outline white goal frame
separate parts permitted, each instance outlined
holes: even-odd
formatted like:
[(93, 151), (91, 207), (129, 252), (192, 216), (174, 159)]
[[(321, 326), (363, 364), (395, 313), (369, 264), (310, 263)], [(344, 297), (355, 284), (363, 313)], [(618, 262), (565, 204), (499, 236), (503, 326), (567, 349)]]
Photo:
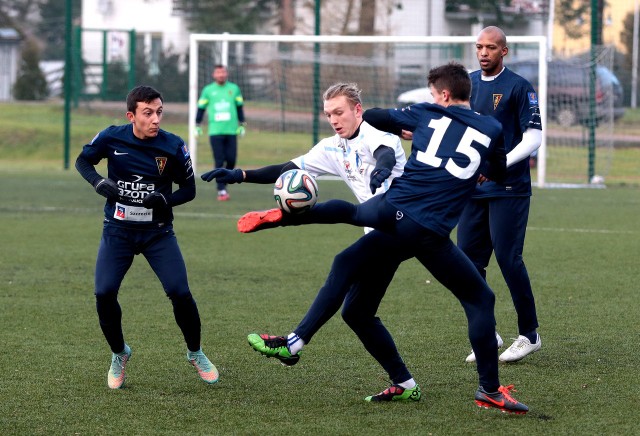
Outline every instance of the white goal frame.
[[(195, 33), (190, 35), (189, 78), (188, 135), (188, 144), (193, 165), (194, 173), (197, 173), (197, 142), (194, 132), (198, 98), (199, 92), (197, 80), (198, 58), (198, 46), (200, 42), (221, 42), (222, 64), (227, 65), (229, 42), (274, 42), (293, 43), (297, 42), (310, 43), (339, 43), (362, 44), (389, 43), (424, 44), (452, 43), (475, 44), (476, 36), (421, 36), (411, 37), (389, 36), (349, 36), (329, 35), (325, 36), (301, 35), (261, 35), (239, 34), (201, 34)], [(529, 43), (538, 44), (539, 83), (537, 91), (540, 104), (541, 119), (544, 130), (547, 125), (547, 112), (546, 108), (547, 96), (547, 38), (543, 36), (512, 36), (508, 38), (508, 43)], [(538, 151), (537, 176), (537, 187), (545, 187), (546, 163), (546, 135), (543, 133), (541, 146)]]

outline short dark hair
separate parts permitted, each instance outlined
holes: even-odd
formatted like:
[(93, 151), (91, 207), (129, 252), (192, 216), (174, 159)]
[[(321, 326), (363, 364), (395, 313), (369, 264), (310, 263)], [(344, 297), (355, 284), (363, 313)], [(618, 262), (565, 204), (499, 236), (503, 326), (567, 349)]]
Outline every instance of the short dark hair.
[(160, 92), (149, 86), (141, 85), (134, 88), (128, 93), (126, 101), (127, 103), (127, 111), (134, 113), (137, 107), (138, 102), (150, 103), (152, 101), (159, 98), (163, 103), (163, 98)]
[(471, 90), (471, 83), (469, 75), (465, 67), (460, 63), (452, 61), (452, 62), (434, 68), (429, 71), (428, 78), (428, 85), (433, 87), (440, 91), (446, 89), (451, 93), (451, 97), (456, 100), (469, 101)]

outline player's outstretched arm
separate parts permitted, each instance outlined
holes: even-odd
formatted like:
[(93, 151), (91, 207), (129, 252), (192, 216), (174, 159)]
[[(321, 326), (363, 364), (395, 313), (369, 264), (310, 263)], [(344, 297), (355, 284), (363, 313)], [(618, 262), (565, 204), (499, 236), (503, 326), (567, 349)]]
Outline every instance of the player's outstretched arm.
[(252, 170), (232, 169), (218, 168), (201, 175), (202, 180), (209, 182), (215, 179), (217, 182), (231, 184), (244, 182), (249, 183), (263, 184), (274, 183), (281, 174), (286, 171), (292, 169), (298, 169), (297, 165), (290, 161), (280, 164), (272, 165)]
[(244, 172), (240, 169), (233, 169), (231, 170), (223, 168), (218, 168), (211, 171), (205, 173), (201, 175), (201, 179), (207, 182), (210, 182), (216, 178), (216, 182), (229, 184), (242, 183), (244, 180)]

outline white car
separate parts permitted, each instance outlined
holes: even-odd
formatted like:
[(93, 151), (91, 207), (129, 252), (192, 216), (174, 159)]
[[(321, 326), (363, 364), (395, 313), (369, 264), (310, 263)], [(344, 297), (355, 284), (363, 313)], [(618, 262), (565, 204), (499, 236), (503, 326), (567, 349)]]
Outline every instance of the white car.
[(397, 98), (397, 102), (399, 106), (405, 106), (417, 103), (427, 102), (432, 103), (434, 102), (433, 97), (428, 87), (418, 88), (410, 90), (400, 94)]

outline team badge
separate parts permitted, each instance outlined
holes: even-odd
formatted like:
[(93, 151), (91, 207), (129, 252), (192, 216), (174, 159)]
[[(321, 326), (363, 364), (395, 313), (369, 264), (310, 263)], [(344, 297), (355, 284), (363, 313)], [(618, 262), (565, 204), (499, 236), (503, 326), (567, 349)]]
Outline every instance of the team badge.
[(184, 144), (181, 146), (184, 157), (187, 158), (190, 156), (189, 149), (186, 144), (182, 143)]
[(493, 102), (494, 110), (496, 110), (498, 105), (500, 102), (503, 96), (503, 94), (493, 94)]
[(529, 103), (532, 105), (538, 105), (538, 100), (537, 96), (535, 92), (530, 92), (529, 94), (528, 92)]
[(125, 219), (125, 209), (123, 206), (117, 205), (116, 213), (116, 217), (121, 219)]
[(157, 157), (155, 158), (159, 173), (161, 176), (165, 168), (167, 162), (167, 158), (165, 157)]

